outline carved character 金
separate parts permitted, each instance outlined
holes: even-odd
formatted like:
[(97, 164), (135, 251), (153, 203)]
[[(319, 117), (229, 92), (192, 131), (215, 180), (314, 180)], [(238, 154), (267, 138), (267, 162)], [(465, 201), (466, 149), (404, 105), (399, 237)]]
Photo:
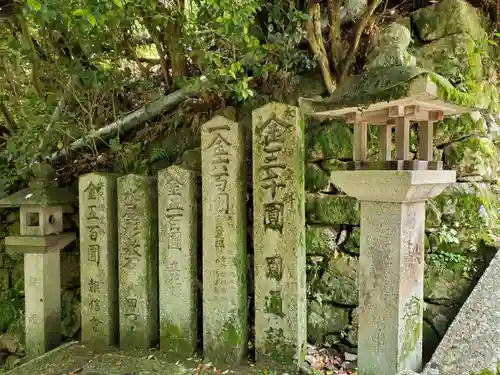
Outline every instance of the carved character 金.
[(260, 129), (261, 137), (265, 152), (277, 152), (282, 149), (287, 129), (292, 125), (288, 124), (278, 121), (274, 115), (273, 117), (266, 122)]
[(275, 257), (268, 257), (266, 258), (267, 264), (267, 277), (269, 278), (273, 278), (279, 281), (282, 279), (282, 258), (278, 256), (273, 256)]
[(99, 293), (99, 283), (98, 281), (91, 278), (89, 281), (89, 291), (92, 293)]
[(88, 257), (87, 257), (89, 262), (94, 262), (98, 264), (99, 264), (100, 260), (100, 245), (98, 244), (90, 244), (88, 250)]
[(90, 200), (95, 200), (97, 199), (102, 187), (102, 184), (95, 184), (91, 181), (84, 190), (84, 191), (87, 195), (87, 199)]
[(282, 303), (281, 292), (278, 290), (273, 290), (275, 291), (270, 291), (270, 292), (269, 296), (266, 296), (265, 307), (265, 312), (268, 313), (276, 315), (282, 317), (284, 316), (282, 308)]
[(169, 181), (170, 181), (167, 186), (167, 195), (176, 197), (181, 196), (181, 192), (182, 186), (177, 179), (176, 179), (170, 174), (168, 174), (166, 178), (168, 182)]
[(280, 202), (272, 202), (270, 203), (264, 204), (264, 226), (265, 230), (270, 229), (278, 232), (282, 235), (283, 226), (283, 222), (284, 204)]
[(223, 155), (228, 155), (229, 153), (227, 149), (227, 147), (231, 146), (231, 143), (226, 139), (219, 133), (215, 133), (215, 135), (211, 143), (207, 146), (207, 150), (212, 148), (213, 146), (214, 150), (214, 155), (222, 156)]

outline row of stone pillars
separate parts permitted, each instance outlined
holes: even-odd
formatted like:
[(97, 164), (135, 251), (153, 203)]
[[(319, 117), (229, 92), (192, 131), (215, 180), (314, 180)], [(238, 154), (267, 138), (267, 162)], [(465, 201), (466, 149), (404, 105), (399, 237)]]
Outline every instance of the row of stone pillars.
[[(198, 332), (202, 330), (204, 357), (233, 365), (244, 359), (248, 338), (246, 219), (247, 208), (244, 139), (242, 126), (223, 117), (217, 117), (202, 126), (202, 233), (197, 233), (199, 219), (195, 175), (190, 171), (174, 166), (160, 172), (157, 178), (135, 175), (119, 176), (92, 173), (81, 177), (79, 186), (82, 320), (82, 341), (93, 346), (119, 345), (123, 348), (150, 348), (159, 338), (162, 351), (188, 356), (197, 349)], [(394, 170), (370, 170), (374, 165), (362, 159), (367, 125), (355, 120), (355, 160), (351, 171), (332, 172), (332, 182), (346, 193), (361, 200), (361, 216), (359, 350), (359, 371), (361, 375), (395, 374), (405, 368), (420, 370), (421, 352), (425, 200), (438, 194), (456, 177), (453, 171), (429, 170), (429, 160), (416, 164), (417, 170), (405, 170), (405, 166), (415, 165), (404, 159), (382, 165)], [(257, 363), (278, 362), (296, 368), (304, 359), (306, 344), (306, 302), (304, 182), (304, 124), (296, 108), (272, 102), (253, 112), (253, 178), (255, 309), (255, 343)], [(74, 236), (62, 234), (62, 205), (72, 200), (60, 193), (44, 194), (35, 189), (1, 201), (2, 206), (29, 205), (21, 209), (22, 236), (6, 239), (7, 249), (25, 252), (27, 350), (32, 354), (40, 354), (60, 343), (59, 260), (58, 251), (72, 240)], [(396, 122), (396, 138), (403, 133), (404, 142), (396, 140), (396, 150), (407, 150), (407, 118)], [(202, 307), (197, 305), (197, 265), (201, 260), (203, 267)], [(203, 310), (203, 328), (197, 327), (197, 310)], [(197, 259), (198, 240), (202, 239), (203, 259)]]
[[(109, 174), (93, 173), (80, 177), (80, 229), (82, 318), (82, 342), (93, 345), (114, 345), (119, 342), (121, 348), (150, 348), (159, 338), (161, 351), (188, 356), (197, 350), (198, 332), (202, 331), (204, 356), (217, 363), (235, 364), (244, 360), (248, 345), (247, 242), (247, 175), (243, 126), (219, 115), (202, 126), (202, 213), (197, 212), (196, 174), (176, 165), (160, 171), (157, 178), (133, 175), (119, 177)], [(303, 127), (296, 107), (273, 103), (256, 110), (253, 115), (254, 244), (255, 260), (255, 345), (258, 362), (277, 361), (295, 368), (303, 360), (306, 341), (305, 207), (303, 173)], [(197, 264), (202, 261), (202, 306), (197, 306)], [(197, 327), (197, 312), (200, 307), (203, 312), (203, 327)], [(198, 238), (202, 238), (202, 259), (197, 259)], [(202, 233), (198, 233), (197, 222), (202, 219)]]

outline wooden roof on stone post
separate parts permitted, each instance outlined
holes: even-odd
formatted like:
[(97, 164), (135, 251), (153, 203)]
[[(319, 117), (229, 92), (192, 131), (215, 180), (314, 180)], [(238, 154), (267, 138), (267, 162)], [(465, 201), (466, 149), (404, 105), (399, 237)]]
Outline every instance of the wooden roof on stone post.
[[(433, 124), (447, 116), (463, 114), (470, 112), (477, 108), (487, 107), (488, 103), (482, 103), (474, 96), (458, 91), (449, 81), (435, 73), (413, 66), (390, 66), (371, 69), (344, 82), (330, 97), (323, 99), (306, 99), (302, 97), (299, 101), (302, 114), (321, 119), (339, 119), (354, 125), (353, 162), (347, 164), (349, 169), (442, 169), (442, 162), (433, 160)], [(380, 126), (380, 152), (378, 161), (367, 161), (367, 127), (370, 125)], [(419, 123), (419, 160), (410, 160), (410, 125), (413, 121)], [(394, 126), (396, 135), (395, 160), (392, 160), (392, 130)]]

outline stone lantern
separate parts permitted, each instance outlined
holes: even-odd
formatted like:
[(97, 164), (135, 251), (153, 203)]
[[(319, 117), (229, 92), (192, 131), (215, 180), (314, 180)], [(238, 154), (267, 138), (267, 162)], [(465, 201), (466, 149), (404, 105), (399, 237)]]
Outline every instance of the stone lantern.
[(61, 341), (61, 297), (60, 274), (60, 251), (76, 238), (76, 233), (63, 233), (63, 212), (67, 206), (77, 201), (77, 197), (65, 189), (57, 187), (52, 168), (47, 165), (36, 165), (33, 171), (34, 178), (29, 187), (0, 200), (0, 207), (20, 207), (20, 236), (6, 236), (5, 243), (7, 252), (24, 254), (25, 306), (26, 328), (26, 349), (28, 357), (36, 357), (58, 346)]
[[(360, 200), (361, 206), (361, 234), (359, 268), (359, 301), (358, 366), (360, 375), (394, 375), (403, 370), (421, 371), (422, 362), (422, 335), (423, 313), (425, 201), (438, 195), (450, 184), (455, 182), (456, 171), (443, 170), (442, 162), (433, 160), (433, 124), (446, 116), (469, 112), (473, 110), (449, 101), (442, 97), (443, 86), (439, 90), (434, 77), (426, 71), (413, 67), (396, 66), (375, 69), (354, 77), (336, 90), (332, 96), (323, 100), (300, 99), (303, 114), (321, 118), (340, 119), (354, 126), (353, 149), (353, 159), (346, 170), (332, 172), (330, 181), (343, 192)], [(367, 160), (367, 126), (379, 126), (380, 131), (378, 160)], [(418, 161), (410, 157), (410, 126), (412, 122), (418, 124), (419, 134)], [(393, 156), (392, 136), (395, 129), (395, 152)]]

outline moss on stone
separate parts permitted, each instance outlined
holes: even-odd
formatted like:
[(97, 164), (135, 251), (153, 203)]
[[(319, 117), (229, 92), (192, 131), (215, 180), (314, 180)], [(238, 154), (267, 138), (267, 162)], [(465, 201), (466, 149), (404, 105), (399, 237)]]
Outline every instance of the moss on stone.
[(360, 206), (358, 201), (354, 198), (342, 195), (311, 194), (307, 196), (308, 202), (306, 209), (306, 216), (309, 223), (314, 223), (330, 225), (341, 224), (345, 224), (358, 225), (360, 221)]
[(325, 337), (329, 334), (338, 333), (347, 329), (349, 322), (349, 309), (344, 308), (312, 300), (308, 304), (308, 317), (307, 326), (308, 340), (317, 344), (321, 344), (325, 342)]
[(339, 159), (352, 157), (352, 146), (353, 132), (351, 128), (342, 121), (334, 121), (316, 128), (306, 133), (306, 139), (307, 161), (317, 161), (329, 158), (335, 158)]
[(344, 305), (355, 306), (358, 304), (358, 285), (357, 274), (358, 260), (354, 257), (342, 253), (336, 252), (330, 259), (327, 267), (319, 283), (315, 287), (314, 293), (318, 293), (321, 297), (323, 301), (331, 302)]
[(350, 233), (349, 234), (343, 248), (344, 251), (354, 254), (359, 254), (360, 250), (360, 243), (361, 231), (360, 227), (354, 227)]
[(325, 255), (332, 254), (338, 247), (337, 243), (336, 241), (339, 233), (338, 229), (332, 227), (328, 227), (306, 226), (306, 251), (308, 255)]
[(321, 169), (318, 165), (312, 163), (308, 163), (306, 167), (305, 178), (305, 187), (307, 191), (311, 192), (326, 191), (328, 188), (330, 183), (329, 180), (329, 174), (325, 171)]
[(453, 82), (460, 82), (466, 79), (476, 81), (482, 80), (484, 76), (480, 49), (472, 37), (466, 34), (454, 34), (417, 48), (412, 51), (417, 58), (417, 64), (424, 68), (437, 73), (445, 77)]
[(445, 147), (444, 156), (445, 154), (445, 166), (450, 169), (457, 170), (457, 179), (469, 179), (485, 181), (491, 181), (496, 179), (498, 175), (500, 155), (494, 143), (489, 139), (485, 137), (479, 137), (473, 136), (453, 143)]
[(435, 239), (442, 235), (445, 236), (452, 228), (456, 233), (456, 241), (446, 240), (433, 241), (432, 246), (437, 250), (460, 252), (475, 252), (483, 244), (487, 246), (496, 246), (499, 237), (498, 228), (498, 215), (500, 203), (494, 188), (486, 183), (456, 183), (447, 188), (442, 194), (432, 200), (438, 210), (442, 212), (442, 225), (437, 227), (433, 238)]
[(468, 278), (464, 277), (464, 268), (470, 268), (471, 264), (482, 265), (483, 260), (480, 258), (463, 258), (463, 260), (452, 265), (450, 263), (444, 264), (440, 264), (436, 262), (430, 262), (428, 257), (426, 257), (426, 263), (424, 283), (424, 297), (426, 301), (446, 305), (459, 304), (464, 302), (472, 290), (477, 280), (477, 274), (472, 275)]
[(481, 40), (485, 38), (486, 34), (483, 27), (483, 22), (477, 9), (466, 1), (462, 0), (445, 0), (428, 7), (420, 9), (412, 14), (412, 19), (419, 37), (425, 41), (433, 41), (451, 35), (461, 33), (467, 33), (476, 40)]
[(194, 346), (192, 340), (194, 338), (186, 337), (186, 335), (178, 325), (170, 323), (165, 323), (160, 329), (160, 344), (161, 350), (177, 355), (188, 355), (193, 353)]

